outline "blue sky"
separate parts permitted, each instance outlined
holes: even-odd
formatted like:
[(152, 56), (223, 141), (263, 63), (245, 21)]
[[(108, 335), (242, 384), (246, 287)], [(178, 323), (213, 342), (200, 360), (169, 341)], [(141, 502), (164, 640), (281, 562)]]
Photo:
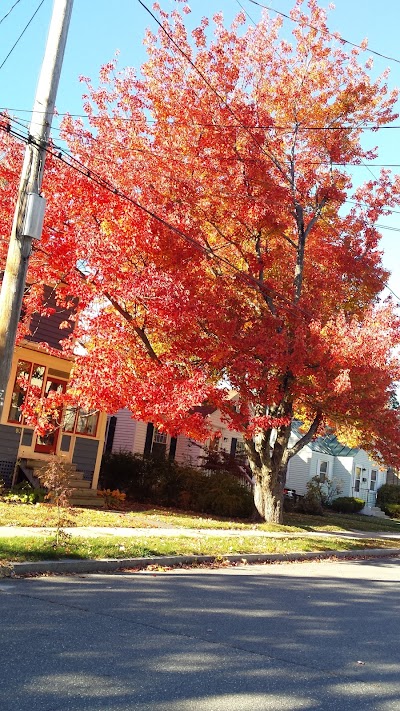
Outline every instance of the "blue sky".
[[(82, 113), (82, 87), (79, 81), (79, 75), (89, 76), (95, 80), (101, 65), (113, 57), (116, 50), (120, 51), (119, 65), (139, 68), (145, 57), (142, 41), (146, 26), (154, 28), (154, 22), (136, 0), (75, 0), (67, 47), (57, 101), (58, 112)], [(398, 0), (382, 0), (379, 4), (366, 0), (336, 0), (335, 9), (330, 12), (328, 24), (332, 31), (339, 31), (342, 37), (358, 44), (364, 37), (368, 37), (370, 49), (397, 58), (399, 62), (374, 57), (374, 66), (378, 73), (390, 66), (391, 72), (389, 83), (390, 87), (400, 86), (400, 49), (398, 37), (400, 6)], [(32, 106), (52, 9), (52, 0), (45, 0), (25, 33), (0, 70), (0, 107), (8, 109), (27, 120)], [(37, 7), (41, 0), (0, 0), (0, 66)], [(392, 290), (400, 296), (400, 205), (397, 213), (381, 222), (390, 229), (382, 228), (385, 266), (393, 272), (389, 282)], [(255, 22), (259, 19), (261, 9), (248, 0), (191, 0), (192, 15), (188, 20), (193, 24), (203, 16), (211, 17), (216, 11), (222, 11), (227, 20), (231, 20), (242, 7)], [(394, 171), (400, 173), (400, 129), (383, 131), (367, 136), (370, 142), (380, 147), (378, 163), (399, 165)], [(289, 0), (259, 0), (270, 7), (286, 13), (294, 3)], [(367, 168), (361, 166), (357, 171), (360, 181), (371, 178)], [(175, 0), (159, 0), (160, 5), (167, 10), (175, 6)], [(12, 12), (2, 21), (14, 4)], [(145, 3), (151, 8), (152, 0)], [(53, 137), (57, 143), (57, 130)], [(400, 127), (400, 119), (395, 123)]]

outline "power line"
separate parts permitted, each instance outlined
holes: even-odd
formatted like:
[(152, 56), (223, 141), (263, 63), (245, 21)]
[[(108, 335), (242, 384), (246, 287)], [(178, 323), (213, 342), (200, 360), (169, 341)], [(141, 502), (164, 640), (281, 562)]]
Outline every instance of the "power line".
[(0, 26), (4, 20), (8, 17), (16, 6), (20, 1), (21, 0), (16, 0), (16, 2), (12, 6), (8, 12), (0, 19)]
[[(20, 140), (25, 142), (30, 139), (24, 135), (26, 134), (19, 133), (14, 130), (11, 130), (10, 120), (8, 116), (0, 112), (0, 116), (4, 118), (5, 122), (1, 129), (10, 133)], [(381, 224), (376, 224), (375, 227), (391, 231), (400, 231), (400, 228)], [(355, 200), (343, 200), (344, 203), (360, 206), (369, 207), (369, 205)], [(102, 155), (102, 161), (114, 167), (118, 167), (115, 161), (106, 158)], [(224, 199), (237, 196), (230, 193), (222, 192), (220, 194), (220, 198)], [(169, 153), (168, 157), (168, 161), (183, 163)], [(11, 121), (25, 129), (26, 127), (23, 123), (15, 119), (11, 119)], [(257, 200), (257, 195), (255, 196), (241, 196), (240, 199)], [(107, 145), (110, 147), (114, 146), (120, 148), (119, 144), (109, 142)], [(389, 207), (391, 214), (400, 214), (400, 212)], [(139, 151), (154, 156), (154, 152), (150, 151)], [(63, 149), (60, 148), (64, 153), (72, 159), (69, 153)], [(93, 141), (97, 142), (99, 140), (93, 137)], [(160, 157), (164, 156), (155, 156)]]
[[(297, 310), (310, 317), (310, 313), (297, 304), (293, 304), (289, 299), (273, 289), (268, 287), (253, 276), (242, 271), (228, 260), (216, 254), (216, 250), (204, 247), (195, 239), (186, 234), (153, 211), (148, 209), (122, 191), (117, 188), (109, 181), (90, 169), (63, 149), (55, 146), (49, 147), (45, 149), (55, 158), (112, 194), (126, 200), (175, 233), (199, 252), (206, 256), (215, 259), (234, 271), (237, 277), (251, 287), (256, 287), (271, 298), (277, 298), (284, 302), (279, 305), (285, 311)], [(0, 129), (25, 142), (32, 141), (32, 137), (26, 137), (7, 126), (0, 125)], [(400, 303), (400, 298), (382, 278), (377, 277), (383, 287), (387, 288)], [(339, 230), (322, 217), (324, 222), (340, 236)], [(391, 229), (395, 231), (400, 231), (381, 224), (380, 229)], [(73, 161), (76, 165), (72, 164), (68, 161)]]
[[(246, 130), (259, 130), (282, 131), (290, 133), (305, 131), (335, 131), (358, 130), (362, 132), (367, 131), (377, 132), (381, 130), (400, 130), (400, 125), (395, 125), (367, 124), (363, 126), (356, 124), (344, 124), (340, 126), (331, 126), (305, 125), (299, 124), (296, 128), (274, 124), (266, 125), (257, 124), (252, 126), (245, 126)], [(198, 122), (170, 121), (167, 119), (164, 124), (171, 126), (210, 128), (211, 129), (228, 129), (241, 128), (243, 124), (202, 123)], [(111, 122), (122, 122), (139, 123), (138, 119), (122, 116), (107, 116), (107, 120)], [(5, 107), (0, 107), (0, 112), (9, 112), (10, 114), (27, 113), (32, 113), (31, 109), (20, 109)], [(89, 118), (88, 114), (82, 114), (66, 112), (57, 112), (56, 117)], [(162, 123), (161, 119), (155, 119), (145, 118), (144, 122), (150, 124)], [(100, 119), (104, 116), (98, 115), (92, 115), (90, 119)], [(41, 113), (39, 110), (35, 113)]]
[[(383, 164), (377, 163), (367, 163), (363, 161), (358, 163), (342, 162), (331, 162), (327, 160), (318, 162), (314, 161), (302, 161), (302, 165), (312, 166), (347, 167), (364, 167), (367, 169), (376, 167), (387, 168), (400, 168), (400, 163), (387, 163)], [(147, 153), (152, 156), (161, 157), (153, 150), (141, 148), (128, 147), (115, 142), (108, 141), (107, 145), (116, 147), (121, 150), (131, 153), (132, 152)], [(240, 156), (228, 156), (222, 155), (217, 157), (220, 161), (235, 162), (257, 163), (257, 159), (253, 158), (247, 158)], [(28, 121), (7, 116), (0, 108), (0, 115), (27, 129), (29, 125)], [(169, 153), (168, 158), (181, 163), (178, 156)], [(96, 136), (91, 136), (92, 143), (99, 140)], [(58, 127), (57, 132), (62, 131)], [(376, 176), (372, 177), (377, 180)]]
[[(289, 299), (265, 284), (251, 274), (247, 274), (233, 264), (227, 259), (216, 254), (213, 249), (205, 247), (196, 240), (188, 235), (153, 211), (142, 205), (136, 200), (117, 188), (109, 181), (94, 171), (89, 169), (77, 159), (72, 156), (64, 149), (54, 146), (48, 146), (44, 149), (52, 156), (104, 189), (116, 196), (124, 199), (175, 233), (199, 252), (205, 256), (216, 260), (232, 270), (238, 278), (252, 288), (256, 288), (270, 298), (280, 299), (283, 303), (279, 305), (285, 311), (296, 310), (310, 316), (304, 309), (297, 304), (293, 304)], [(0, 125), (0, 129), (25, 142), (30, 142), (36, 145), (34, 138), (30, 136), (28, 138), (6, 126)], [(76, 165), (72, 164), (68, 161), (73, 161)]]
[(297, 20), (279, 10), (261, 3), (256, 0), (249, 0), (247, 1), (259, 7), (273, 12), (289, 20), (294, 23), (303, 25), (329, 36), (345, 44), (347, 44), (363, 51), (367, 51), (381, 58), (387, 59), (396, 63), (400, 64), (400, 59), (387, 55), (363, 46), (346, 39), (339, 35), (339, 33), (332, 32), (317, 27), (309, 23)]
[(12, 53), (13, 51), (16, 47), (27, 29), (40, 9), (43, 4), (45, 0), (41, 0), (37, 8), (24, 28), (14, 44), (0, 66), (0, 70), (1, 70)]

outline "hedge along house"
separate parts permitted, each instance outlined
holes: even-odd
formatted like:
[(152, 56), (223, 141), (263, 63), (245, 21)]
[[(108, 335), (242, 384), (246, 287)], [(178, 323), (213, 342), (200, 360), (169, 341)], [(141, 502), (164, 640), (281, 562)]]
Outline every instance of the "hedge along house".
[[(59, 414), (55, 428), (45, 436), (41, 436), (25, 423), (20, 409), (31, 386), (40, 390), (43, 397), (54, 391), (61, 393), (66, 392), (73, 359), (62, 353), (60, 341), (68, 337), (73, 329), (73, 322), (68, 321), (72, 311), (56, 305), (51, 287), (45, 287), (46, 315), (35, 314), (30, 321), (28, 333), (15, 350), (0, 426), (0, 476), (8, 487), (12, 484), (18, 465), (28, 480), (36, 483), (34, 470), (57, 455), (70, 465), (74, 488), (73, 503), (88, 504), (96, 502), (96, 492), (107, 418), (105, 413), (88, 412), (72, 407)], [(45, 343), (51, 350), (51, 354), (46, 352)]]
[[(306, 492), (307, 484), (313, 477), (318, 477), (321, 483), (333, 482), (338, 488), (337, 495), (352, 496), (363, 499), (365, 503), (364, 513), (370, 513), (376, 502), (376, 491), (386, 482), (387, 470), (377, 465), (364, 450), (348, 447), (340, 443), (333, 434), (323, 437), (319, 437), (307, 445), (289, 461), (286, 483), (286, 487), (295, 491), (297, 495), (303, 496)], [(243, 438), (240, 433), (229, 430), (221, 419), (220, 410), (205, 407), (199, 408), (210, 419), (212, 430), (220, 434), (203, 445), (182, 435), (175, 439), (164, 433), (160, 432), (150, 423), (135, 421), (128, 410), (119, 410), (110, 420), (107, 449), (114, 452), (125, 451), (140, 454), (163, 454), (174, 459), (179, 463), (200, 466), (208, 446), (236, 457), (243, 458), (244, 454)], [(301, 436), (301, 422), (293, 422), (290, 445), (294, 444)], [(245, 474), (242, 483), (246, 484)]]

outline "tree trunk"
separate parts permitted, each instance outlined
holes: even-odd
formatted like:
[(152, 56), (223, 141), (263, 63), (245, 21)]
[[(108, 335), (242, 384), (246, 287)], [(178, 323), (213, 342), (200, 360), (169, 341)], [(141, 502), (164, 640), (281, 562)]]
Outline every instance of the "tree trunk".
[(263, 466), (255, 472), (253, 467), (253, 474), (255, 474), (254, 493), (254, 500), (256, 508), (261, 517), (267, 522), (281, 524), (283, 521), (283, 492), (286, 475), (286, 470), (276, 470)]

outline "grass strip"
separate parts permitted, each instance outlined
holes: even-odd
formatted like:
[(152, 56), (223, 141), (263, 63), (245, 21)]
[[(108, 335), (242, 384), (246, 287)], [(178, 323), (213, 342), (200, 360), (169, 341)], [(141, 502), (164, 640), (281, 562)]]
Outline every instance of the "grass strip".
[(284, 553), (314, 551), (337, 551), (376, 548), (391, 548), (400, 547), (398, 540), (356, 540), (304, 538), (288, 539), (254, 539), (236, 537), (228, 538), (213, 537), (190, 539), (177, 536), (172, 538), (144, 537), (132, 539), (123, 539), (117, 540), (113, 537), (84, 538), (75, 537), (67, 539), (62, 546), (56, 546), (54, 536), (46, 536), (20, 537), (0, 538), (0, 561), (25, 561), (77, 559), (127, 558), (167, 555), (208, 555), (223, 556), (229, 554), (262, 553)]
[[(310, 516), (295, 513), (285, 514), (283, 525), (221, 519), (168, 509), (142, 508), (138, 510), (119, 512), (74, 508), (65, 512), (64, 526), (88, 526), (145, 528), (158, 527), (172, 528), (241, 530), (252, 529), (272, 532), (331, 531), (363, 531), (367, 532), (382, 531), (400, 533), (400, 521), (395, 521), (358, 515), (344, 515), (328, 512), (323, 516)], [(0, 526), (16, 526), (51, 527), (56, 525), (57, 514), (53, 506), (46, 504), (38, 504), (34, 505), (0, 502)]]

